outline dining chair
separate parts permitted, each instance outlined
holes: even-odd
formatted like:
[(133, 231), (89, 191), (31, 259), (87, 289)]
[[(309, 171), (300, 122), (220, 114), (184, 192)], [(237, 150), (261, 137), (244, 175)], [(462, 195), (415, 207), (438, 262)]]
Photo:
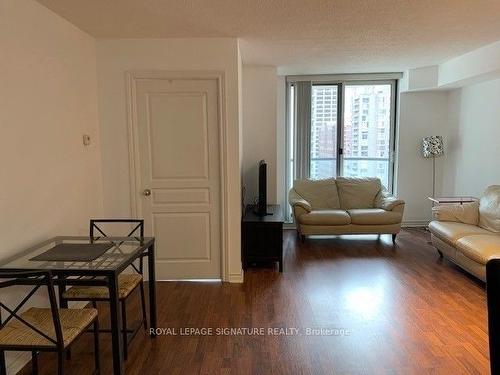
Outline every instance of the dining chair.
[[(12, 309), (5, 304), (3, 298), (0, 302), (0, 308), (8, 313), (6, 319), (2, 319), (0, 313), (0, 375), (6, 375), (5, 351), (27, 351), (32, 353), (32, 374), (38, 374), (38, 352), (57, 352), (58, 360), (58, 375), (64, 374), (64, 363), (65, 353), (79, 336), (93, 325), (94, 341), (94, 353), (95, 367), (94, 374), (100, 374), (100, 360), (98, 331), (99, 327), (97, 310), (93, 308), (73, 309), (62, 309), (58, 308), (52, 275), (50, 271), (34, 271), (12, 272), (0, 271), (0, 289), (18, 286), (29, 286), (33, 287), (24, 297), (16, 307)], [(50, 307), (46, 308), (30, 307), (23, 312), (19, 312), (25, 305), (42, 286), (47, 287)], [(2, 297), (7, 294), (2, 292)], [(19, 288), (15, 291), (19, 294)]]
[[(118, 277), (118, 294), (121, 307), (122, 321), (122, 332), (124, 351), (123, 349), (125, 361), (128, 356), (128, 346), (130, 342), (135, 336), (142, 324), (147, 331), (147, 324), (145, 298), (143, 279), (143, 256), (139, 256), (139, 265), (132, 264), (133, 273), (121, 273)], [(132, 224), (132, 230), (125, 237), (144, 238), (144, 219), (91, 219), (89, 234), (92, 241), (108, 237), (112, 237), (109, 231), (103, 228), (103, 224)], [(61, 294), (60, 297), (67, 301), (90, 301), (93, 307), (97, 308), (97, 301), (109, 301), (109, 291), (107, 287), (99, 286), (73, 286)], [(142, 319), (139, 325), (131, 329), (128, 328), (126, 302), (128, 298), (137, 287), (139, 287), (142, 313)], [(101, 332), (111, 332), (107, 329), (101, 329)], [(115, 249), (119, 251), (119, 245)]]
[(486, 287), (488, 319), (488, 331), (490, 362), (490, 370), (492, 375), (496, 375), (500, 374), (500, 321), (499, 317), (500, 313), (500, 259), (495, 259), (495, 258), (488, 261), (486, 265)]

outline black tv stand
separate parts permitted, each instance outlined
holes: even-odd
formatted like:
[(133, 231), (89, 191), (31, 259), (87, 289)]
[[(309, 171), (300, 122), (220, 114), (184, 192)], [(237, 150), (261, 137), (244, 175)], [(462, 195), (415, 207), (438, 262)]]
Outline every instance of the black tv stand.
[(260, 217), (254, 210), (256, 206), (247, 206), (242, 221), (242, 261), (243, 269), (246, 269), (250, 264), (265, 262), (279, 262), (279, 271), (283, 272), (283, 228), (284, 218), (280, 205), (267, 205), (266, 215)]
[(263, 213), (258, 212), (257, 207), (254, 207), (253, 212), (256, 215), (260, 217), (268, 216), (273, 215), (273, 212), (269, 212)]

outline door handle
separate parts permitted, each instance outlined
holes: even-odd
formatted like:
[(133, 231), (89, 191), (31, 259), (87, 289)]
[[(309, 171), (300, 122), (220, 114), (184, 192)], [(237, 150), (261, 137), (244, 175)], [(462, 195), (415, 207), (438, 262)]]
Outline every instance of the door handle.
[(143, 195), (146, 196), (146, 197), (151, 195), (151, 191), (150, 189), (146, 189), (143, 191)]

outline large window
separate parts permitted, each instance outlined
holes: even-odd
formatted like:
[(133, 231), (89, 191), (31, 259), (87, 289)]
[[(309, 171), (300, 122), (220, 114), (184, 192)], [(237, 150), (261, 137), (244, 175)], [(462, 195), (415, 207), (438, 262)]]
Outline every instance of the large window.
[(339, 102), (338, 97), (339, 91), (337, 85), (312, 85), (311, 106), (311, 135), (310, 158), (310, 177), (316, 179), (335, 177), (337, 174), (337, 143), (338, 121), (338, 108)]
[[(388, 84), (347, 84), (345, 90), (343, 140), (342, 155), (343, 153), (342, 175), (348, 177), (378, 177), (384, 186), (391, 188), (392, 184), (390, 171), (392, 168), (390, 159), (392, 147), (391, 126), (391, 108), (392, 104), (391, 95), (392, 86)], [(316, 177), (311, 174), (312, 179)]]
[(387, 80), (314, 82), (310, 81), (292, 80), (288, 81), (287, 122), (287, 191), (292, 185), (294, 179), (299, 178), (321, 179), (340, 176), (353, 177), (378, 177), (388, 190), (392, 191), (394, 136), (395, 101), (396, 80)]

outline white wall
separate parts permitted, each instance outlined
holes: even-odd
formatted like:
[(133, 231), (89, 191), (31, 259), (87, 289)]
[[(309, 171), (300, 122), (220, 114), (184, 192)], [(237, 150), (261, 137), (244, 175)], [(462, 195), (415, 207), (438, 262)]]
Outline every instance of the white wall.
[[(29, 0), (9, 0), (0, 2), (0, 127), (3, 143), (0, 149), (0, 235), (2, 242), (0, 249), (0, 260), (32, 244), (55, 235), (88, 233), (88, 218), (102, 214), (102, 185), (100, 167), (100, 151), (98, 125), (95, 42), (92, 38), (36, 2)], [(82, 134), (90, 134), (93, 145), (84, 148), (82, 141)], [(9, 372), (14, 373), (22, 363), (12, 363)]]
[[(10, 0), (0, 2), (0, 83), (0, 123), (2, 132), (0, 201), (1, 207), (0, 230), (3, 235), (0, 257), (11, 254), (31, 243), (55, 234), (87, 234), (89, 217), (101, 214), (102, 206), (99, 139), (96, 88), (95, 44), (93, 39), (44, 7), (31, 0)], [(90, 134), (93, 145), (84, 148), (82, 141), (82, 134)]]
[(493, 80), (500, 79), (500, 40), (493, 43), (468, 52), (462, 55), (454, 57), (437, 65), (422, 67), (412, 68), (406, 71), (400, 85), (402, 91), (414, 91), (443, 89), (450, 90)]
[(448, 151), (445, 160), (445, 177), (443, 183), (443, 190), (447, 193), (455, 195), (471, 195), (479, 197), (488, 185), (495, 184), (500, 184), (500, 105), (500, 80), (496, 80), (465, 87), (451, 92), (449, 104), (450, 123)]
[(404, 75), (407, 84), (406, 87), (403, 83), (402, 91), (415, 91), (436, 88), (438, 84), (439, 70), (439, 66), (433, 65), (435, 66), (430, 66), (412, 69), (408, 70)]
[(475, 84), (486, 81), (500, 78), (500, 41), (498, 41), (453, 58), (439, 65), (438, 87), (462, 87), (468, 84)]
[(258, 195), (258, 162), (263, 159), (267, 160), (268, 168), (268, 204), (275, 204), (277, 200), (277, 150), (276, 146), (277, 98), (277, 76), (275, 67), (259, 66), (244, 66), (242, 78), (243, 120), (243, 151), (242, 174), (243, 184), (246, 190), (245, 203), (251, 204)]
[(131, 215), (128, 138), (127, 131), (126, 88), (126, 72), (159, 70), (182, 71), (190, 70), (199, 71), (222, 71), (225, 75), (225, 108), (224, 119), (228, 125), (225, 144), (227, 157), (227, 173), (229, 182), (228, 205), (229, 238), (227, 240), (229, 251), (229, 261), (228, 280), (240, 281), (242, 277), (240, 248), (241, 195), (240, 158), (239, 80), (240, 60), (237, 40), (228, 38), (186, 39), (171, 39), (121, 39), (97, 41), (97, 57), (99, 108), (99, 116), (101, 131), (104, 207), (105, 214), (117, 217)]
[[(433, 135), (445, 135), (445, 151), (447, 139), (446, 134), (448, 130), (448, 93), (444, 91), (431, 91), (429, 92), (409, 92), (401, 93), (399, 105), (400, 109), (399, 124), (399, 149), (397, 171), (397, 196), (406, 201), (403, 222), (408, 225), (423, 225), (432, 218), (431, 211), (431, 203), (427, 198), (432, 195), (432, 159), (424, 159), (421, 154), (421, 141), (423, 137)], [(436, 193), (438, 196), (441, 192), (443, 165), (443, 158), (436, 158)]]

